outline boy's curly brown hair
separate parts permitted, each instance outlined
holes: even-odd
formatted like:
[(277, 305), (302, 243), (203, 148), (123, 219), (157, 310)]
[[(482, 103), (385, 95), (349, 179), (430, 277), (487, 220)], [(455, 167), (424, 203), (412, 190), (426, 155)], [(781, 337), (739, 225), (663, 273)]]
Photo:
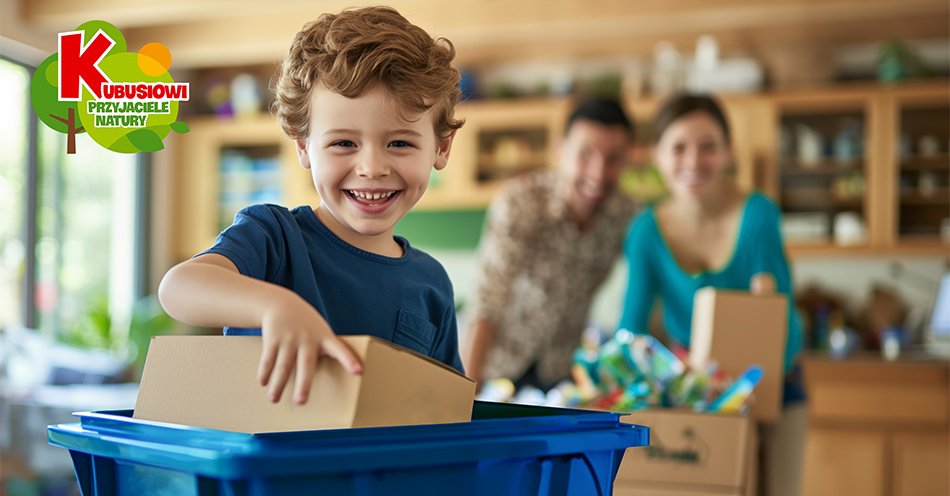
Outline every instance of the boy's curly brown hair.
[(449, 40), (442, 38), (434, 39), (422, 29), (412, 24), (391, 7), (369, 7), (357, 9), (348, 9), (338, 14), (323, 14), (315, 21), (308, 23), (295, 37), (274, 84), (275, 99), (272, 109), (286, 134), (295, 139), (303, 139), (309, 135), (311, 91), (319, 84), (346, 97), (355, 98), (371, 85), (381, 82), (394, 96), (405, 112), (422, 113), (434, 108), (436, 135), (444, 139), (465, 122), (454, 117), (454, 109), (459, 100), (459, 71), (450, 65), (455, 56), (455, 48)]

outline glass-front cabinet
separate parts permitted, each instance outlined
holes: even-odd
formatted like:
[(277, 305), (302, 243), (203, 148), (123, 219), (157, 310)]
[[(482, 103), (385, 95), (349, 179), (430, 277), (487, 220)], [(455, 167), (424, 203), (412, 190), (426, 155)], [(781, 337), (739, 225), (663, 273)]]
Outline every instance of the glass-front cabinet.
[(865, 151), (867, 120), (863, 101), (838, 108), (815, 108), (791, 106), (780, 111), (780, 150), (778, 178), (779, 193), (778, 200), (783, 212), (785, 239), (791, 243), (811, 244), (864, 245), (868, 242), (868, 224), (865, 209), (866, 172), (868, 167)]
[(898, 198), (897, 227), (898, 242), (908, 244), (950, 242), (950, 149), (950, 100), (945, 96), (941, 98), (901, 98), (896, 100), (898, 116), (895, 178)]

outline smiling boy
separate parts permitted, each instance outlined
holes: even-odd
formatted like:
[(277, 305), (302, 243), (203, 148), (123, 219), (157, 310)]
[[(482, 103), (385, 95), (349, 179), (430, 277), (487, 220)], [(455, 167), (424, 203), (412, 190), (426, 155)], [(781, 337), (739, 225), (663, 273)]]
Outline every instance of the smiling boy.
[(294, 140), (300, 165), (310, 170), (320, 202), (316, 209), (306, 205), (289, 210), (278, 205), (256, 205), (243, 209), (210, 249), (172, 268), (163, 279), (158, 294), (167, 312), (180, 321), (199, 326), (222, 326), (226, 335), (260, 334), (264, 345), (257, 375), (272, 401), (277, 401), (295, 369), (294, 401), (305, 404), (319, 356), (330, 356), (352, 373), (361, 373), (362, 363), (337, 335), (370, 334), (428, 355), (461, 371), (452, 285), (440, 263), (392, 233), (394, 226), (415, 205), (425, 191), (431, 171), (445, 168), (455, 132), (463, 123), (453, 116), (459, 97), (459, 72), (450, 65), (455, 51), (449, 40), (434, 39), (389, 7), (373, 7), (323, 15), (297, 33), (275, 84), (275, 113), (284, 131)]

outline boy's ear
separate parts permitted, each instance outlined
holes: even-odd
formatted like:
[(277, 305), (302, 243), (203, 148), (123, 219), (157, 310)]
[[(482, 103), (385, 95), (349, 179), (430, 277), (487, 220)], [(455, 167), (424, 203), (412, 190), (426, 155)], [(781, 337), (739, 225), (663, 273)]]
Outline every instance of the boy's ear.
[(295, 148), (297, 153), (298, 161), (302, 167), (306, 169), (310, 169), (310, 162), (305, 139), (295, 139)]
[(436, 161), (433, 167), (437, 170), (441, 170), (446, 167), (451, 150), (452, 144), (457, 130), (452, 130), (447, 137), (439, 139)]

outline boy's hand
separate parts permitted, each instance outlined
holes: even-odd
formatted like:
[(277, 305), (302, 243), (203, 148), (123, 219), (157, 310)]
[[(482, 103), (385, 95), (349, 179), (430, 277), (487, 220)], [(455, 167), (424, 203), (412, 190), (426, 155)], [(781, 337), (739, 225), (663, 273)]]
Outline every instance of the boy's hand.
[(263, 347), (258, 373), (260, 383), (268, 387), (268, 398), (273, 402), (278, 402), (293, 370), (296, 366), (296, 378), (293, 398), (297, 404), (306, 404), (320, 355), (326, 355), (338, 361), (348, 372), (359, 375), (362, 371), (362, 365), (359, 359), (346, 344), (335, 335), (323, 317), (296, 294), (276, 300), (265, 308), (261, 321)]

